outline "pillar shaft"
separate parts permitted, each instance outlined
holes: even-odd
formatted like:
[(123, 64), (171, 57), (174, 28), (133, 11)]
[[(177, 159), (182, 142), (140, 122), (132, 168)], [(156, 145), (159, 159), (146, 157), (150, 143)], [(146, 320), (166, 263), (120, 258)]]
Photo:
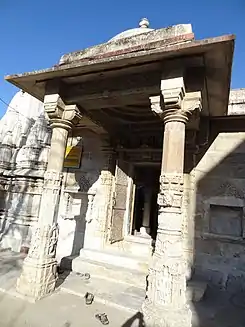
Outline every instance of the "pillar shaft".
[(51, 148), (50, 146), (49, 158), (48, 162), (47, 171), (51, 171), (62, 172), (63, 168), (64, 158), (66, 146), (68, 135), (68, 129), (67, 129), (54, 125), (52, 131)]
[[(27, 256), (24, 262), (22, 273), (17, 282), (17, 291), (22, 294), (37, 300), (50, 293), (54, 290), (57, 278), (57, 272), (56, 250), (58, 239), (59, 230), (58, 229), (57, 218), (59, 206), (64, 157), (68, 134), (68, 130), (72, 127), (72, 118), (76, 117), (76, 114), (72, 115), (70, 106), (67, 114), (65, 106), (58, 96), (56, 96), (57, 102), (52, 102), (51, 105), (46, 103), (50, 112), (52, 112), (52, 118), (51, 122), (52, 130), (51, 144), (48, 162), (47, 170), (44, 175), (44, 184), (37, 225), (33, 233), (30, 248)], [(65, 118), (70, 118), (69, 120)]]
[(152, 110), (162, 118), (165, 126), (164, 133), (163, 152), (160, 181), (160, 191), (158, 197), (158, 204), (159, 208), (158, 217), (158, 225), (155, 249), (149, 269), (147, 295), (142, 309), (144, 314), (147, 327), (187, 327), (191, 326), (191, 313), (186, 302), (186, 268), (183, 250), (183, 235), (182, 231), (183, 217), (182, 209), (184, 174), (185, 136), (185, 126), (188, 120), (188, 110), (185, 110), (185, 94), (183, 78), (170, 79), (162, 82), (162, 92), (164, 103), (164, 108), (162, 109), (160, 97), (151, 98)]
[(108, 240), (110, 235), (109, 234), (111, 220), (112, 212), (112, 207), (113, 203), (112, 199), (113, 185), (113, 179), (115, 168), (115, 164), (114, 159), (115, 153), (113, 149), (110, 144), (109, 140), (105, 139), (104, 141), (103, 139), (103, 145), (102, 150), (104, 157), (104, 166), (101, 172), (101, 183), (102, 185), (105, 202), (104, 209), (101, 213), (102, 215), (100, 221), (101, 219), (101, 230), (103, 234), (103, 246)]
[(161, 174), (168, 173), (183, 173), (184, 160), (184, 156), (185, 134), (185, 123), (177, 121), (167, 121), (165, 125), (163, 145), (163, 154), (162, 159)]
[(178, 121), (166, 122), (164, 135), (163, 156), (160, 180), (160, 191), (158, 197), (159, 212), (158, 217), (158, 228), (155, 249), (149, 271), (147, 297), (143, 307), (145, 314), (150, 317), (153, 311), (153, 319), (148, 326), (161, 326), (165, 327), (180, 326), (190, 326), (191, 315), (186, 306), (186, 299), (185, 295), (186, 289), (185, 266), (183, 254), (182, 225), (182, 213), (181, 209), (182, 205), (183, 187), (184, 144), (185, 134), (185, 123)]

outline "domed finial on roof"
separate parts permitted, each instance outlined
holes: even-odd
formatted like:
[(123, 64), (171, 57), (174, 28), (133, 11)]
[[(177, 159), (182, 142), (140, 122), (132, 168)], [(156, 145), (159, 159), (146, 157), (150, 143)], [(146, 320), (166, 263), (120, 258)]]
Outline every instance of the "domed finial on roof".
[(142, 18), (139, 23), (139, 27), (144, 28), (149, 28), (149, 20), (146, 18)]

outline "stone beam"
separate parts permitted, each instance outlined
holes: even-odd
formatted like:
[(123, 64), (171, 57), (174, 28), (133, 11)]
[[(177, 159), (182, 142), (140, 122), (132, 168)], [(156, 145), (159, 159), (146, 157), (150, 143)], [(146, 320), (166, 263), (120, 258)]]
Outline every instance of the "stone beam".
[(72, 101), (76, 103), (78, 102), (98, 100), (112, 98), (119, 98), (123, 96), (153, 94), (159, 89), (159, 70), (156, 71), (150, 71), (145, 74), (140, 73), (130, 74), (108, 78), (99, 79), (82, 83), (71, 84), (66, 86), (62, 91), (62, 95), (63, 94), (66, 101)]

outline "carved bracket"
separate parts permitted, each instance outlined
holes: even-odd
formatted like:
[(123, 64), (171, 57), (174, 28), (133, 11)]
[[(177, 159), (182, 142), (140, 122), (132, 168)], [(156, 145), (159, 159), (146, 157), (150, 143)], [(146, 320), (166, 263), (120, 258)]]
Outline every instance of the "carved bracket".
[(185, 90), (184, 81), (183, 77), (176, 77), (178, 78), (162, 79), (161, 84), (161, 92), (163, 96), (164, 100), (165, 107), (166, 109), (170, 108), (174, 108), (181, 109), (183, 100), (185, 95)]

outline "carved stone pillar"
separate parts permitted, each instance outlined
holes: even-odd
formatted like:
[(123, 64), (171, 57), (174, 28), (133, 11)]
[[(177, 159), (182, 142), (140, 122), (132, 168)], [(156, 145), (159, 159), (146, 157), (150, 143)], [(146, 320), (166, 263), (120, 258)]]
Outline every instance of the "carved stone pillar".
[(52, 133), (51, 144), (47, 169), (44, 176), (44, 186), (39, 213), (38, 222), (32, 237), (31, 244), (28, 255), (24, 261), (22, 273), (17, 282), (17, 291), (24, 295), (37, 299), (41, 298), (54, 290), (57, 278), (57, 273), (56, 248), (58, 240), (58, 230), (57, 217), (59, 205), (63, 166), (66, 144), (69, 130), (80, 118), (79, 112), (76, 106), (66, 106), (58, 94), (45, 95), (44, 104), (45, 109), (51, 120)]
[[(182, 77), (166, 80), (162, 80), (161, 87), (164, 104), (162, 107), (160, 101), (162, 97), (155, 97), (151, 99), (152, 106), (152, 110), (161, 116), (164, 122), (165, 127), (164, 131), (163, 154), (160, 181), (160, 191), (158, 197), (159, 212), (158, 217), (158, 228), (155, 249), (149, 271), (148, 282), (147, 296), (142, 308), (147, 326), (156, 327), (182, 327), (191, 326), (191, 312), (186, 302), (186, 268), (183, 250), (183, 235), (182, 230), (183, 218), (182, 209), (183, 187), (184, 158), (185, 150), (185, 126), (188, 120), (188, 113), (200, 107), (200, 93), (196, 94), (185, 94), (184, 82)], [(194, 101), (189, 102), (190, 97)]]
[(106, 136), (102, 141), (102, 151), (104, 158), (104, 164), (103, 168), (101, 172), (101, 184), (103, 189), (104, 199), (104, 206), (100, 213), (100, 230), (103, 234), (102, 236), (103, 244), (108, 241), (109, 237), (109, 233), (112, 213), (112, 205), (113, 179), (114, 175), (115, 167), (114, 159), (115, 153), (112, 146), (111, 147), (110, 141)]

